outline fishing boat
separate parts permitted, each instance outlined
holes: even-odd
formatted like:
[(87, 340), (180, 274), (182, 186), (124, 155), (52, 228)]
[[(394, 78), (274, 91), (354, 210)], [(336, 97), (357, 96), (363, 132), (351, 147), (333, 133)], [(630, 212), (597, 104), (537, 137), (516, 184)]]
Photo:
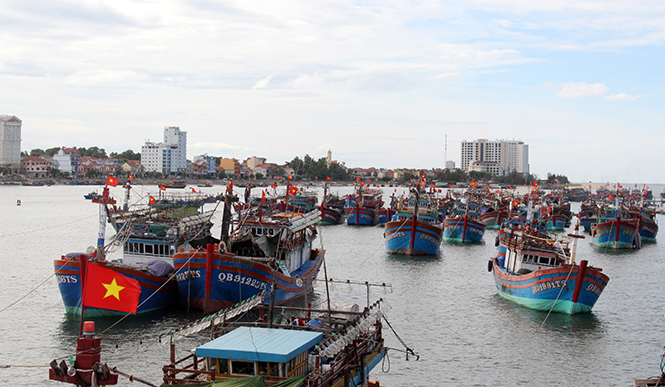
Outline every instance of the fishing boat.
[(443, 223), (444, 236), (444, 240), (451, 242), (474, 243), (482, 243), (486, 226), (479, 219), (479, 206), (471, 201), (457, 201), (451, 208)]
[[(210, 241), (211, 217), (214, 211), (203, 213), (198, 212), (204, 203), (202, 195), (183, 195), (173, 196), (161, 195), (158, 200), (152, 198), (147, 206), (130, 210), (128, 204), (131, 186), (126, 185), (127, 192), (125, 205), (121, 208), (117, 208), (115, 199), (110, 196), (109, 187), (104, 187), (103, 193), (92, 201), (100, 205), (100, 215), (97, 247), (89, 247), (85, 253), (69, 253), (54, 261), (54, 266), (59, 288), (67, 314), (80, 315), (83, 311), (81, 299), (81, 287), (82, 261), (88, 260), (138, 281), (141, 288), (138, 308), (136, 314), (143, 314), (178, 305), (178, 290), (171, 256), (180, 248), (190, 249)], [(100, 308), (85, 308), (84, 317), (98, 317), (123, 315), (126, 313)], [(114, 260), (107, 260), (108, 250), (117, 244), (122, 244), (122, 258)], [(106, 220), (115, 228), (116, 234), (112, 242), (105, 246)]]
[(548, 237), (527, 225), (521, 226), (510, 226), (501, 230), (502, 235), (498, 237), (500, 253), (489, 261), (488, 270), (493, 272), (498, 293), (501, 297), (530, 309), (548, 312), (552, 311), (569, 314), (587, 313), (591, 311), (609, 281), (609, 277), (603, 273), (601, 269), (590, 266), (586, 260), (582, 260), (578, 265), (575, 259), (575, 246), (577, 239), (583, 238), (577, 234), (578, 226), (575, 234), (569, 234), (568, 238), (556, 239)]
[(361, 184), (356, 184), (355, 193), (347, 195), (346, 199), (344, 216), (346, 217), (348, 225), (369, 226), (373, 226), (377, 224), (379, 220), (378, 215), (378, 210), (382, 207), (383, 203), (382, 197), (383, 193), (380, 189), (366, 188)]
[(315, 226), (320, 219), (321, 214), (318, 208), (307, 213), (273, 212), (261, 206), (250, 207), (238, 216), (231, 235), (228, 235), (231, 205), (226, 205), (237, 198), (227, 193), (222, 225), (222, 234), (218, 245), (208, 244), (206, 251), (181, 249), (173, 257), (175, 267), (178, 272), (177, 278), (181, 303), (185, 306), (210, 312), (222, 309), (268, 289), (276, 288), (276, 303), (282, 304), (306, 294), (313, 289), (312, 281), (316, 278), (324, 258), (324, 250), (313, 248), (312, 244), (317, 234)]
[(397, 212), (396, 210), (391, 207), (382, 207), (377, 211), (379, 225), (384, 226)]
[(109, 194), (108, 187), (105, 187), (102, 195), (92, 201), (100, 204), (100, 212), (98, 242), (97, 248), (90, 246), (86, 253), (69, 253), (54, 261), (54, 267), (59, 289), (67, 314), (89, 317), (121, 316), (127, 313), (101, 308), (83, 307), (82, 302), (83, 278), (85, 271), (86, 261), (90, 261), (138, 281), (141, 288), (140, 299), (136, 314), (143, 314), (171, 306), (177, 303), (177, 284), (170, 276), (174, 270), (171, 266), (165, 267), (161, 262), (153, 262), (143, 265), (131, 265), (106, 261), (105, 233), (107, 217), (107, 207), (114, 206), (116, 202)]
[(158, 184), (164, 188), (181, 189), (186, 187), (186, 183), (182, 181), (175, 181), (171, 182)]
[(439, 214), (438, 208), (431, 206), (437, 200), (430, 200), (429, 194), (421, 194), (418, 188), (411, 188), (409, 198), (405, 197), (398, 201), (399, 203), (396, 214), (392, 217), (392, 221), (386, 222), (384, 234), (387, 253), (393, 254), (418, 255), (438, 255), (443, 233), (443, 226)]
[[(269, 309), (267, 318), (259, 316), (256, 320), (245, 323), (232, 318), (260, 306), (256, 299), (251, 299), (204, 320), (171, 332), (171, 362), (163, 367), (164, 376), (163, 380), (166, 385), (231, 381), (248, 386), (295, 386), (326, 387), (379, 386), (367, 380), (369, 373), (387, 354), (382, 331), (382, 320), (388, 309), (388, 304), (380, 300), (361, 311), (357, 304), (327, 302), (318, 308), (292, 308), (288, 310), (293, 315), (280, 324), (274, 322)], [(197, 347), (185, 358), (177, 359), (175, 343), (178, 339), (211, 327), (215, 333), (213, 339)]]
[(99, 197), (99, 193), (95, 191), (90, 193), (89, 193), (83, 196), (87, 200), (91, 200), (96, 198)]
[(498, 229), (502, 223), (506, 220), (508, 213), (507, 209), (503, 206), (498, 205), (496, 206), (489, 206), (485, 207), (481, 210), (480, 221), (484, 224), (486, 229)]
[(603, 249), (630, 249), (637, 246), (639, 235), (637, 231), (637, 223), (617, 215), (616, 217), (599, 217), (598, 223), (592, 225), (591, 230), (592, 242), (595, 247)]
[(325, 183), (323, 197), (320, 208), (321, 212), (321, 220), (318, 224), (327, 225), (334, 225), (342, 223), (343, 220), (345, 199), (336, 194), (328, 192), (327, 184)]

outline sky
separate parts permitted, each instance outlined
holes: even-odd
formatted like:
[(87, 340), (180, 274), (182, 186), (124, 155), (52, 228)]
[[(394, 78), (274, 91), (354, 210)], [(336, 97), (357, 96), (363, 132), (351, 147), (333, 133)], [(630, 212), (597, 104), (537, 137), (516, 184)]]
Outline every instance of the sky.
[(177, 126), (188, 134), (187, 158), (202, 154), (243, 159), (252, 156), (266, 157), (268, 162), (282, 164), (297, 156), (326, 157), (328, 150), (348, 167), (405, 168), (443, 168), (447, 159), (460, 166), (460, 142), (481, 139), (521, 140), (529, 145), (530, 172), (543, 179), (549, 173), (567, 176), (573, 182), (663, 183), (665, 159), (665, 2), (654, 0), (595, 0), (335, 1), (97, 0), (0, 0), (0, 114), (17, 115), (22, 121), (22, 149), (99, 146), (109, 152), (139, 151), (146, 141), (163, 141), (163, 127)]

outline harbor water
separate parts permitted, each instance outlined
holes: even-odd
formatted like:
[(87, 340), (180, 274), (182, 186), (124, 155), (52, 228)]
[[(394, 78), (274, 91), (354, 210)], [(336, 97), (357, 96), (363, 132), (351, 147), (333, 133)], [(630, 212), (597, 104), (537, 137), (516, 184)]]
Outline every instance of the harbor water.
[[(343, 224), (320, 227), (316, 245), (325, 248), (327, 278), (387, 286), (370, 286), (370, 299), (384, 298), (392, 308), (386, 316), (398, 336), (384, 323), (384, 334), (390, 355), (369, 376), (387, 386), (632, 386), (633, 379), (660, 375), (659, 358), (665, 344), (665, 293), (661, 287), (665, 265), (665, 230), (660, 232), (657, 243), (645, 244), (642, 249), (607, 253), (593, 248), (589, 236), (578, 243), (578, 260), (585, 259), (611, 278), (591, 314), (573, 316), (530, 311), (498, 297), (493, 277), (487, 269), (488, 258), (496, 255), (496, 230), (486, 230), (483, 245), (443, 244), (438, 257), (407, 257), (386, 254), (382, 227), (353, 227)], [(53, 260), (69, 252), (83, 252), (97, 241), (98, 207), (82, 197), (96, 187), (76, 186), (25, 187), (0, 185), (0, 386), (59, 386), (59, 382), (48, 380), (48, 364), (54, 359), (67, 359), (74, 354), (80, 319), (66, 315), (53, 271)], [(176, 310), (157, 314), (116, 319), (96, 319), (96, 331), (102, 338), (102, 361), (127, 373), (160, 385), (163, 365), (169, 363), (168, 331), (203, 316)], [(366, 285), (333, 284), (329, 290), (332, 300), (367, 305)], [(206, 332), (178, 343), (178, 358), (206, 340)], [(137, 186), (132, 192), (133, 201), (157, 193), (157, 186)], [(323, 282), (318, 282), (311, 302), (323, 301), (327, 291)], [(406, 358), (402, 342), (420, 356)], [(112, 194), (122, 203), (124, 190), (113, 187)], [(119, 386), (141, 385), (121, 376)], [(225, 187), (199, 188), (208, 193), (221, 193)], [(340, 194), (351, 193), (351, 187), (332, 188)], [(656, 197), (664, 186), (651, 186)], [(396, 189), (385, 188), (385, 201)], [(109, 226), (107, 238), (115, 234)], [(398, 195), (406, 188), (396, 188)], [(323, 269), (317, 278), (324, 279)], [(576, 212), (580, 203), (573, 203)]]

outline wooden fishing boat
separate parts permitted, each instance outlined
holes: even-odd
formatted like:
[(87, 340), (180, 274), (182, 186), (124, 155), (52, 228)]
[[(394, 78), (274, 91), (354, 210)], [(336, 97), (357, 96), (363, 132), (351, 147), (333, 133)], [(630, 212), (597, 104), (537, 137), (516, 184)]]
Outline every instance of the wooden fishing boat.
[(164, 183), (158, 184), (164, 188), (181, 189), (186, 187), (186, 183), (182, 181), (175, 181), (171, 182)]
[(347, 195), (345, 206), (345, 215), (348, 225), (369, 226), (373, 226), (377, 224), (379, 220), (378, 213), (383, 204), (382, 196), (384, 192), (379, 189), (365, 188), (360, 184), (356, 184), (355, 193)]
[(92, 200), (100, 205), (100, 216), (97, 248), (89, 247), (87, 253), (71, 253), (54, 260), (54, 268), (59, 288), (67, 314), (91, 317), (120, 316), (127, 313), (103, 308), (84, 308), (82, 304), (82, 294), (83, 278), (85, 271), (85, 261), (89, 260), (123, 275), (123, 276), (137, 280), (141, 288), (140, 301), (137, 314), (149, 313), (154, 311), (172, 306), (177, 304), (177, 284), (172, 277), (173, 267), (163, 261), (150, 260), (138, 265), (138, 262), (126, 263), (110, 262), (106, 261), (105, 230), (108, 211), (119, 211), (115, 206), (115, 201), (109, 194), (109, 190), (106, 186), (101, 196)]
[[(146, 205), (131, 209), (128, 204), (131, 186), (127, 184), (126, 202), (123, 208), (117, 208), (115, 199), (110, 196), (109, 187), (104, 187), (103, 193), (91, 201), (100, 205), (100, 215), (97, 247), (89, 247), (85, 253), (69, 253), (54, 261), (54, 268), (66, 313), (79, 316), (83, 311), (81, 297), (82, 260), (89, 260), (139, 282), (141, 289), (140, 301), (137, 314), (151, 313), (157, 310), (171, 307), (178, 304), (178, 292), (177, 283), (174, 277), (173, 254), (180, 248), (189, 250), (211, 241), (210, 230), (212, 226), (211, 218), (213, 211), (198, 213), (204, 202), (204, 197), (198, 194), (178, 195), (161, 195)], [(114, 316), (122, 315), (126, 313), (100, 308), (88, 308), (83, 312), (85, 317)], [(122, 244), (122, 259), (112, 262), (106, 260), (107, 250), (115, 243)], [(109, 245), (105, 245), (106, 225), (107, 221), (115, 228), (116, 236)]]
[(458, 201), (452, 207), (443, 222), (444, 240), (451, 242), (474, 243), (482, 243), (486, 226), (479, 220), (479, 206), (472, 202), (466, 202)]
[(438, 255), (443, 233), (443, 226), (439, 214), (438, 208), (431, 206), (438, 201), (432, 200), (426, 193), (422, 196), (417, 188), (412, 188), (410, 196), (400, 199), (397, 211), (392, 220), (386, 223), (384, 234), (387, 253), (393, 254), (416, 255)]
[(318, 208), (305, 214), (284, 212), (272, 212), (262, 207), (251, 207), (239, 216), (232, 235), (226, 235), (231, 215), (225, 206), (222, 227), (222, 237), (219, 245), (208, 244), (206, 251), (196, 250), (188, 251), (183, 249), (173, 256), (173, 262), (178, 273), (177, 278), (181, 304), (209, 312), (220, 310), (268, 289), (276, 288), (276, 303), (281, 304), (305, 295), (313, 289), (312, 281), (316, 278), (324, 258), (324, 250), (313, 248), (312, 244), (317, 235), (316, 226), (321, 216)]
[[(368, 374), (386, 356), (381, 320), (388, 309), (381, 299), (361, 312), (356, 304), (327, 303), (318, 309), (302, 308), (300, 315), (289, 317), (290, 323), (275, 324), (271, 316), (246, 323), (235, 321), (228, 317), (238, 315), (238, 310), (246, 311), (256, 307), (255, 299), (250, 299), (234, 308), (212, 316), (204, 321), (173, 331), (171, 341), (171, 362), (163, 367), (164, 381), (166, 385), (217, 382), (226, 380), (253, 386), (300, 386), (319, 387), (375, 385), (368, 382)], [(211, 327), (215, 333), (214, 339), (196, 348), (193, 353), (176, 361), (175, 341), (180, 337)]]
[(324, 187), (323, 199), (320, 207), (321, 213), (321, 219), (320, 224), (325, 225), (334, 225), (342, 223), (344, 219), (344, 207), (345, 199), (336, 194), (328, 193), (327, 183)]
[(575, 245), (578, 235), (569, 235), (570, 239), (554, 239), (546, 237), (525, 226), (505, 229), (499, 239), (500, 252), (497, 257), (490, 260), (488, 270), (493, 272), (498, 294), (502, 297), (528, 308), (547, 312), (551, 311), (569, 314), (586, 313), (590, 312), (610, 279), (600, 269), (589, 266), (587, 260), (582, 260), (578, 265), (575, 260)]
[(592, 225), (591, 232), (592, 240), (593, 245), (599, 248), (606, 249), (630, 249), (636, 246), (636, 238), (640, 235), (637, 232), (637, 222), (633, 222), (628, 219), (618, 216), (616, 217), (600, 217), (597, 223)]

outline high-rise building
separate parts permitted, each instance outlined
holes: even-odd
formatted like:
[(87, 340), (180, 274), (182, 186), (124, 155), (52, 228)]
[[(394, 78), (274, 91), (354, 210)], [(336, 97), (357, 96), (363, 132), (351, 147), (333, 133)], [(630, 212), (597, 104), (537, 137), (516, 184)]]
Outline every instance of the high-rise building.
[(170, 175), (187, 171), (186, 147), (187, 145), (187, 132), (180, 131), (179, 127), (168, 126), (164, 128), (164, 141), (159, 143), (146, 141), (141, 150), (141, 163), (144, 167), (146, 172), (158, 172), (164, 175)]
[(516, 140), (509, 141), (505, 140), (488, 141), (487, 139), (479, 139), (472, 141), (462, 141), (461, 146), (461, 168), (466, 171), (477, 171), (488, 172), (497, 175), (507, 175), (514, 171), (518, 173), (525, 174), (529, 174), (528, 149), (528, 145), (522, 141)]
[(0, 166), (14, 168), (18, 171), (20, 168), (21, 159), (20, 155), (21, 149), (21, 132), (22, 122), (18, 117), (11, 115), (0, 115)]

